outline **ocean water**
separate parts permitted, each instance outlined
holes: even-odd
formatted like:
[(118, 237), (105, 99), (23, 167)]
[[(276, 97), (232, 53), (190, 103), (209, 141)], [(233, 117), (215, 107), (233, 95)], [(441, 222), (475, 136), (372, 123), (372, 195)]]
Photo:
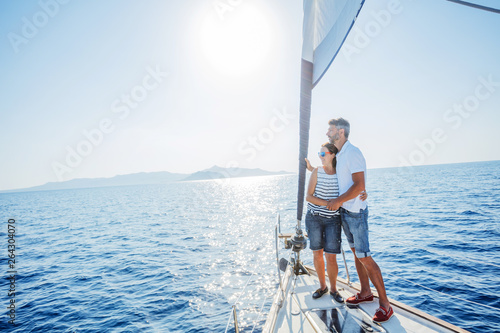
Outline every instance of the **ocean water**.
[[(1, 260), (2, 271), (0, 331), (17, 332), (225, 332), (232, 306), (236, 303), (240, 328), (244, 332), (261, 332), (278, 284), (275, 259), (274, 228), (277, 212), (281, 215), (282, 229), (291, 231), (295, 224), (297, 176), (277, 176), (190, 182), (160, 185), (116, 187), (0, 194), (0, 212), (3, 220), (0, 235), (4, 242)], [(477, 163), (369, 170), (367, 188), (369, 193), (371, 250), (383, 273), (389, 296), (472, 332), (500, 332), (500, 161)], [(16, 219), (16, 326), (8, 325), (7, 234), (7, 221), (10, 217)], [(352, 255), (346, 252), (351, 278), (356, 279)], [(306, 249), (302, 256), (306, 264), (312, 264), (311, 250)], [(346, 277), (343, 264), (339, 262), (340, 276)], [(229, 331), (234, 332), (231, 321)]]

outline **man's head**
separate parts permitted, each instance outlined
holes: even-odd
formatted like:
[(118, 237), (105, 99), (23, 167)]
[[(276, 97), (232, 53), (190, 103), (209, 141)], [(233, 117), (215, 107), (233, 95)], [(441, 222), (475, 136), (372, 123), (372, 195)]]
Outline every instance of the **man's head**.
[(331, 143), (337, 143), (340, 141), (344, 142), (348, 140), (350, 129), (350, 125), (348, 121), (342, 118), (338, 118), (336, 119), (332, 119), (328, 122), (329, 126), (329, 128), (327, 134), (326, 134), (329, 138)]

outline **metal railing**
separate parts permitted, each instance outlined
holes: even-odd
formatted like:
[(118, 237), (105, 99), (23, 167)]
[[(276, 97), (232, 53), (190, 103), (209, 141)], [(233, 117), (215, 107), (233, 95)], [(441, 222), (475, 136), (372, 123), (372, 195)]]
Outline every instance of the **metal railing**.
[[(275, 226), (275, 239), (276, 259), (277, 267), (279, 282), (279, 286), (282, 298), (283, 300), (285, 293), (283, 289), (281, 274), (280, 265), (279, 253), (278, 242), (279, 244), (278, 237), (278, 230), (281, 230), (280, 225), (280, 215), (278, 212), (277, 217), (277, 222)], [(281, 308), (281, 304), (277, 304), (280, 306)]]

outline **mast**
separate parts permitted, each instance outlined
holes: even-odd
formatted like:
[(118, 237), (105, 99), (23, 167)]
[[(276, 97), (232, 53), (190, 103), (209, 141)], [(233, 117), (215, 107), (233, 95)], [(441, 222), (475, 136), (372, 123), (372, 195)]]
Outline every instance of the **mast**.
[(313, 81), (313, 64), (306, 60), (302, 59), (301, 64), (301, 78), (300, 101), (299, 139), (299, 174), (298, 185), (297, 208), (297, 220), (300, 229), (300, 222), (302, 218), (305, 193), (306, 167), (305, 159), (308, 155), (309, 137), (310, 120), (312, 97)]
[(302, 218), (305, 193), (306, 169), (305, 159), (308, 154), (309, 134), (312, 98), (312, 90), (326, 72), (337, 55), (352, 27), (363, 5), (365, 0), (304, 0), (303, 5), (304, 13), (301, 69), (299, 143), (299, 171), (297, 205), (297, 228), (301, 234), (300, 223)]

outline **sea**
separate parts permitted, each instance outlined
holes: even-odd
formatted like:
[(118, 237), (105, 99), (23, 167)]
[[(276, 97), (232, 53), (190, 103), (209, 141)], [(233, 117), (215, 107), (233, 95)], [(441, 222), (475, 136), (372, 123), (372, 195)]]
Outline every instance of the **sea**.
[[(0, 194), (2, 255), (1, 264), (3, 278), (0, 287), (0, 332), (218, 332), (235, 332), (231, 317), (232, 305), (236, 307), (240, 332), (261, 332), (278, 286), (274, 231), (279, 213), (282, 231), (293, 231), (296, 224), (297, 175), (274, 176), (185, 182), (165, 184), (8, 193)], [(383, 273), (388, 296), (472, 332), (500, 332), (500, 161), (367, 170), (367, 183), (371, 250)], [(352, 281), (357, 281), (352, 256), (344, 239), (343, 244)], [(302, 253), (302, 260), (312, 265), (312, 252), (307, 248)], [(346, 271), (339, 255), (339, 276), (346, 278)], [(288, 257), (288, 251), (280, 248), (279, 257)], [(8, 244), (15, 245), (15, 251), (8, 251)], [(14, 324), (8, 323), (14, 313)]]

